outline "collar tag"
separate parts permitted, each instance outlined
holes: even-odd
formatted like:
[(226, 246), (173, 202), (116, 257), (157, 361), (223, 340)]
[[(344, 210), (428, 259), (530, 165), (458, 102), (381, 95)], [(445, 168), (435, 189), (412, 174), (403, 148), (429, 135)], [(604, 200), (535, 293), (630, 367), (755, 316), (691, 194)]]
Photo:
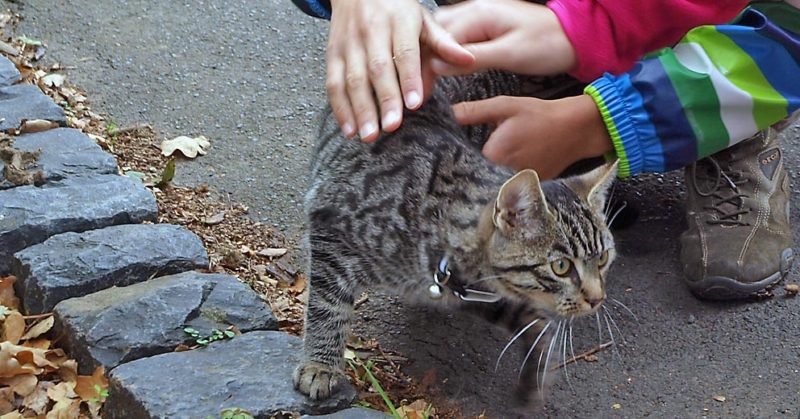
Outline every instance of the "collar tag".
[[(451, 277), (451, 272), (449, 268), (449, 260), (448, 256), (444, 256), (440, 261), (437, 268), (433, 275), (433, 284), (429, 286), (428, 291), (431, 299), (438, 300), (443, 297), (445, 287), (448, 283)], [(450, 287), (451, 292), (461, 300), (469, 302), (474, 302), (493, 303), (499, 301), (502, 297), (490, 292), (465, 288), (458, 286)]]

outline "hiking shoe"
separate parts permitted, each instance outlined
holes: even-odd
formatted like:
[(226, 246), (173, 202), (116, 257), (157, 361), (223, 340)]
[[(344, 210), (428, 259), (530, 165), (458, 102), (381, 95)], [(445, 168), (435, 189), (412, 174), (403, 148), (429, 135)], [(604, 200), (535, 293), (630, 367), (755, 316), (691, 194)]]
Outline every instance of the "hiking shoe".
[(681, 259), (687, 284), (694, 295), (702, 299), (725, 300), (745, 298), (765, 289), (782, 279), (790, 270), (793, 260), (789, 223), (789, 180), (783, 165), (783, 156), (779, 147), (776, 129), (769, 128), (751, 138), (687, 167), (685, 177), (688, 190), (687, 209), (688, 230), (681, 235)]

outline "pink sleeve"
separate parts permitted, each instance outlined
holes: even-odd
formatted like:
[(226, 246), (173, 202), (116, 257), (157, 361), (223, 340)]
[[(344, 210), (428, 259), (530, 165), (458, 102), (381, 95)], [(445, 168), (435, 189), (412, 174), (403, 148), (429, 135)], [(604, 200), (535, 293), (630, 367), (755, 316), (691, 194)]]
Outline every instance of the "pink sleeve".
[(576, 52), (578, 64), (570, 74), (583, 81), (591, 81), (606, 72), (617, 74), (627, 71), (644, 54), (674, 44), (693, 27), (709, 24), (720, 24), (731, 20), (748, 4), (747, 0), (550, 0), (547, 5), (557, 16)]

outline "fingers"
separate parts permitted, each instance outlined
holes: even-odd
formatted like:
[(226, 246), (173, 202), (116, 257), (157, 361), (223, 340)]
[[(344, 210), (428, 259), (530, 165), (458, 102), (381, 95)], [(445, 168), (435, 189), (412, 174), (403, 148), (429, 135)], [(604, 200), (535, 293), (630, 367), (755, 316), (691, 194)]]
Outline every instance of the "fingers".
[(391, 56), (391, 40), (388, 32), (381, 32), (380, 34), (376, 33), (371, 36), (366, 37), (367, 45), (368, 62), (367, 67), (370, 80), (374, 89), (382, 117), (381, 124), (383, 130), (389, 132), (396, 130), (400, 126), (403, 103), (394, 63)]
[(344, 81), (346, 68), (344, 61), (330, 53), (327, 62), (326, 90), (331, 108), (343, 134), (346, 138), (351, 138), (356, 135), (355, 120), (347, 93), (346, 86)]
[(453, 106), (453, 112), (458, 123), (462, 125), (491, 124), (497, 124), (515, 114), (514, 106), (516, 98), (504, 96), (499, 96), (488, 99), (477, 101), (459, 103)]
[(421, 20), (412, 16), (394, 19), (393, 29), (393, 42), (392, 49), (401, 89), (406, 107), (413, 110), (419, 108), (422, 103), (422, 84), (421, 73), (420, 40)]
[(348, 49), (347, 55), (345, 84), (348, 97), (358, 125), (358, 133), (362, 140), (367, 141), (372, 141), (377, 138), (379, 131), (377, 123), (377, 115), (367, 68), (366, 55), (363, 48), (360, 46)]

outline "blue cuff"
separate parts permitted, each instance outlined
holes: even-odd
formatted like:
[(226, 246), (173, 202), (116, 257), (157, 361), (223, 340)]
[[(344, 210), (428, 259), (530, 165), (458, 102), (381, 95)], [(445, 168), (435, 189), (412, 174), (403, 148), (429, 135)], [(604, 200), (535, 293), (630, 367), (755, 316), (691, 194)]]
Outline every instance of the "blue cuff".
[(617, 156), (620, 160), (619, 171), (619, 176), (630, 176), (645, 172), (663, 172), (665, 167), (663, 150), (660, 140), (644, 106), (642, 95), (635, 88), (631, 81), (629, 74), (615, 76), (607, 73), (602, 77), (594, 81), (585, 89), (586, 93), (593, 97), (599, 108), (609, 132)]

